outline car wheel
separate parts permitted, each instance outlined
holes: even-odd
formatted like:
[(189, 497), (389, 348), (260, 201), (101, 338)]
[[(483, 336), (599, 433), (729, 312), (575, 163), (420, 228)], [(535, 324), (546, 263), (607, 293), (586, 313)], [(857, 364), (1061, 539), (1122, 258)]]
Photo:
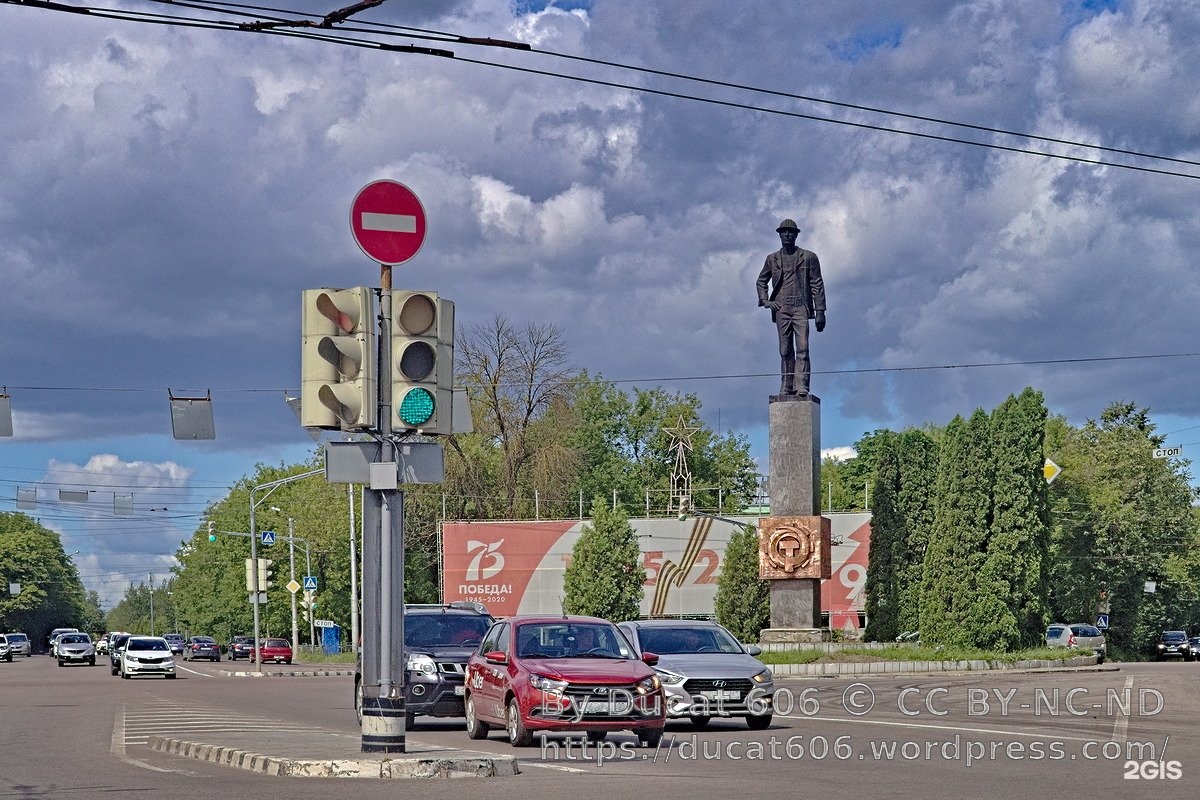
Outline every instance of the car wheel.
[(689, 719), (693, 727), (701, 728), (707, 725), (711, 720), (711, 716), (707, 715), (691, 715)]
[(515, 747), (527, 747), (533, 743), (533, 735), (525, 726), (521, 716), (518, 700), (514, 696), (507, 705), (506, 728), (510, 744)]
[(750, 730), (766, 730), (770, 725), (773, 718), (771, 714), (764, 714), (762, 715), (750, 715), (745, 719)]
[(649, 729), (638, 732), (639, 743), (643, 746), (648, 747), (658, 747), (664, 734), (664, 729)]
[(405, 718), (405, 731), (411, 731), (415, 729), (415, 722), (416, 716), (414, 712), (406, 711)]
[(168, 679), (176, 679), (177, 675), (173, 673), (164, 676)]
[(59, 667), (63, 667), (65, 662), (61, 659), (57, 659), (57, 663)]
[(125, 673), (122, 669), (121, 673), (121, 677), (124, 679), (130, 679), (131, 676), (127, 673)]
[(94, 657), (93, 657), (89, 659), (89, 666), (95, 666), (96, 662)]
[(116, 666), (115, 665), (110, 668), (110, 671), (112, 676), (116, 676), (118, 674), (118, 670)]
[(214, 661), (219, 663), (221, 660), (220, 656), (218, 655), (219, 656), (215, 657)]
[(607, 736), (607, 731), (597, 730), (587, 730), (585, 733), (588, 742), (596, 744), (604, 741)]
[(464, 711), (466, 719), (466, 726), (467, 734), (470, 739), (478, 740), (486, 739), (490, 729), (488, 724), (479, 720), (476, 715), (473, 699), (469, 693), (465, 700), (465, 704)]

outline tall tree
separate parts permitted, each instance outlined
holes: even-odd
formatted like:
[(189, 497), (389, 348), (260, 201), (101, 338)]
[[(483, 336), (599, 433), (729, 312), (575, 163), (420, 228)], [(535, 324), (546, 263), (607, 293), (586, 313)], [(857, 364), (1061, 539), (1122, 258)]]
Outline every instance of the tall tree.
[(897, 502), (903, 520), (904, 538), (895, 543), (895, 573), (899, 584), (897, 624), (901, 633), (919, 630), (923, 564), (928, 540), (934, 524), (935, 500), (935, 488), (938, 465), (938, 444), (929, 431), (912, 428), (901, 433), (898, 444), (898, 468), (900, 485)]
[[(0, 628), (7, 631), (19, 631), (28, 634), (35, 647), (44, 640), (53, 628), (67, 626), (86, 630), (96, 611), (88, 602), (75, 565), (64, 551), (59, 535), (23, 513), (0, 512)], [(20, 591), (14, 595), (9, 594), (9, 584), (20, 584)]]
[(907, 537), (899, 504), (901, 481), (899, 466), (898, 443), (894, 434), (880, 439), (876, 460), (876, 468), (872, 492), (871, 536), (865, 585), (865, 610), (867, 621), (865, 636), (872, 641), (892, 641), (899, 635), (900, 585), (897, 570), (897, 550)]
[(769, 582), (759, 577), (759, 535), (754, 527), (748, 526), (732, 534), (726, 547), (717, 586), (715, 601), (715, 618), (743, 642), (757, 642), (762, 630), (769, 626), (770, 613), (769, 600)]
[(593, 501), (591, 522), (584, 525), (564, 575), (564, 613), (598, 616), (616, 622), (638, 619), (646, 574), (642, 561), (636, 533), (622, 507), (611, 508), (601, 496)]

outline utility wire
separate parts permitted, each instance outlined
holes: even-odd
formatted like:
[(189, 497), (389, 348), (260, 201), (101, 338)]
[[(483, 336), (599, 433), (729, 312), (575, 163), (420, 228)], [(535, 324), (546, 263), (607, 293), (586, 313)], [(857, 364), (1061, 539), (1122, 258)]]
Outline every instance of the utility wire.
[[(459, 57), (452, 51), (405, 45), (394, 45), (367, 39), (320, 34), (282, 28), (277, 20), (275, 24), (233, 23), (142, 12), (122, 11), (68, 5), (48, 0), (0, 0), (6, 3), (127, 21), (213, 29), (234, 30), (309, 39), (347, 46), (450, 58), (464, 63), (624, 90), (791, 118), (830, 123), (859, 129), (898, 134), (923, 139), (970, 146), (1153, 174), (1200, 180), (1200, 175), (1080, 156), (968, 139), (829, 117), (689, 94), (478, 59)], [(469, 37), (457, 37), (441, 41), (523, 48), (515, 43)], [(1030, 138), (1043, 138), (963, 123), (962, 126), (1003, 135), (1018, 135)], [(892, 113), (881, 109), (829, 101), (833, 104), (876, 113)], [(1082, 143), (1070, 142), (1068, 146), (1126, 152)], [(1192, 162), (1127, 151), (1140, 157), (1157, 158), (1188, 163)], [(709, 80), (680, 75), (678, 77), (705, 83)], [(755, 91), (788, 96), (784, 93), (744, 87)], [(958, 124), (929, 117), (940, 124)], [(922, 120), (919, 115), (898, 115)], [(797, 95), (797, 99), (820, 100)], [(417, 34), (405, 33), (410, 38), (417, 38)]]

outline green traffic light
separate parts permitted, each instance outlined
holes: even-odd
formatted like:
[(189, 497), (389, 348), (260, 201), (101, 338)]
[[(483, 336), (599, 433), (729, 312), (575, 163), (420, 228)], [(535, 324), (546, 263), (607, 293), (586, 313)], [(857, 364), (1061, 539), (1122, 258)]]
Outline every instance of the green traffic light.
[(208, 539), (211, 542), (215, 542), (217, 538), (218, 537), (214, 534), (209, 534)]
[(419, 426), (424, 424), (434, 415), (435, 401), (431, 392), (421, 387), (417, 387), (408, 391), (400, 403), (398, 410), (398, 417), (405, 425), (414, 426)]

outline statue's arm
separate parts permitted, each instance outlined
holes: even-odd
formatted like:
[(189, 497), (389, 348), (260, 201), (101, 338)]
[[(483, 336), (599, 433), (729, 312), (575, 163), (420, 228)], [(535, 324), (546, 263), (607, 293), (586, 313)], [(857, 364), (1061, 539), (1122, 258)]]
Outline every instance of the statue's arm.
[(815, 253), (811, 253), (809, 268), (809, 273), (810, 289), (813, 305), (813, 312), (824, 312), (826, 309), (826, 298), (824, 285), (819, 260)]
[(757, 279), (756, 284), (759, 306), (765, 306), (769, 300), (769, 295), (768, 286), (771, 276), (771, 271), (770, 258), (768, 257), (765, 261), (764, 265)]

